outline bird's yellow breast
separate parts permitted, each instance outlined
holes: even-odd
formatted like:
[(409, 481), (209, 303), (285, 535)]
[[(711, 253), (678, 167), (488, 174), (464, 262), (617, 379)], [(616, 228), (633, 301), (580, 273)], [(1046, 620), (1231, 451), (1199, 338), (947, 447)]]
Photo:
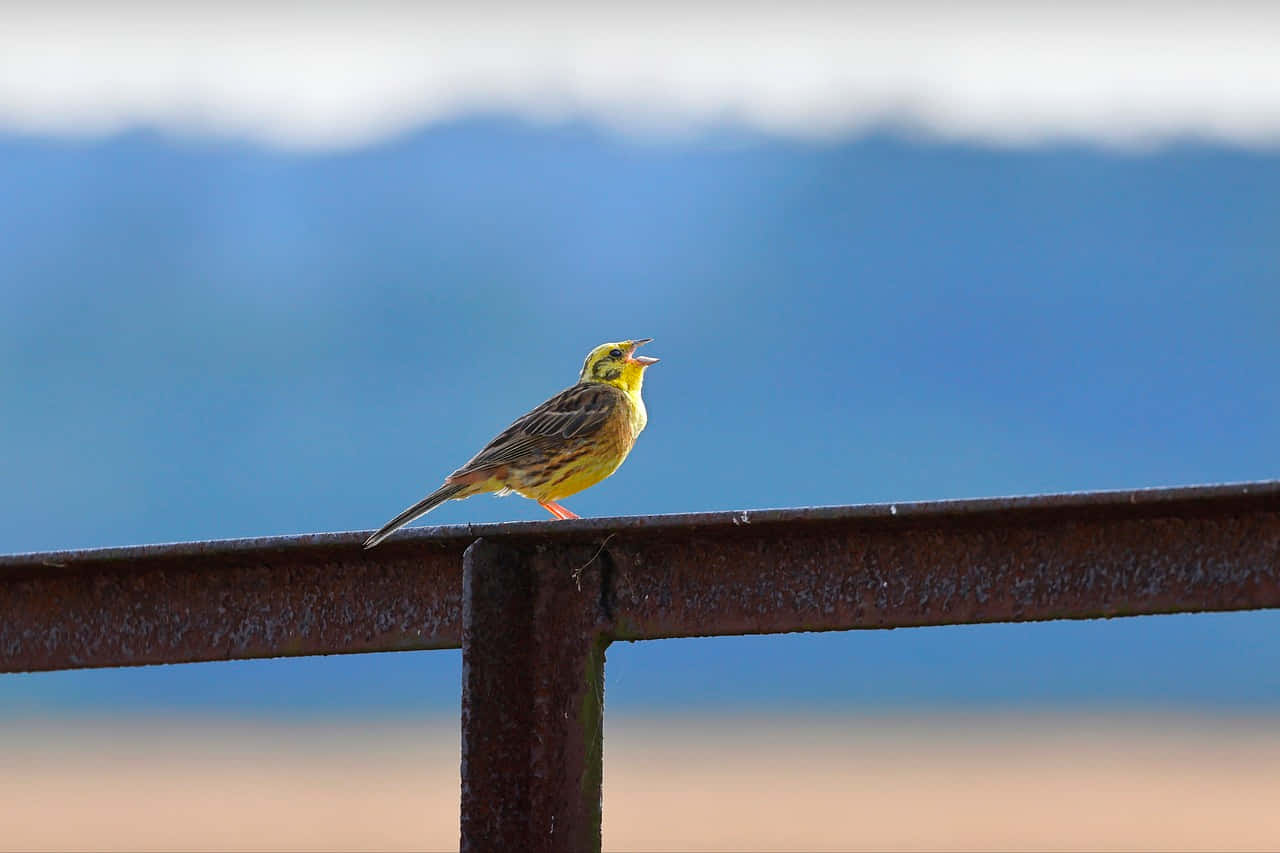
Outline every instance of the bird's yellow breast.
[(583, 446), (569, 450), (546, 465), (530, 471), (510, 470), (505, 486), (528, 498), (540, 501), (558, 501), (591, 487), (613, 474), (626, 458), (648, 419), (639, 394), (624, 393), (623, 399), (598, 432)]

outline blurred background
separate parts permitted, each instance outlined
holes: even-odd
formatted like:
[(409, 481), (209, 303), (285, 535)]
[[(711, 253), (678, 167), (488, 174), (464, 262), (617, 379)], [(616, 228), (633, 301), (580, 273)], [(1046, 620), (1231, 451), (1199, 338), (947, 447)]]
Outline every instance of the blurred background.
[[(0, 20), (0, 553), (373, 528), (428, 491), (510, 420), (574, 380), (584, 354), (601, 341), (652, 336), (648, 429), (617, 476), (566, 503), (584, 516), (919, 500), (1280, 478), (1280, 11), (1261, 4), (882, 4), (567, 5), (7, 4)], [(604, 836), (608, 849), (1270, 849), (1280, 833), (1280, 616), (1257, 613), (620, 644), (609, 649)], [(15, 849), (446, 849), (457, 846), (459, 653), (427, 652), (0, 676), (0, 846)], [(531, 501), (477, 498), (437, 509), (430, 524), (543, 518)]]

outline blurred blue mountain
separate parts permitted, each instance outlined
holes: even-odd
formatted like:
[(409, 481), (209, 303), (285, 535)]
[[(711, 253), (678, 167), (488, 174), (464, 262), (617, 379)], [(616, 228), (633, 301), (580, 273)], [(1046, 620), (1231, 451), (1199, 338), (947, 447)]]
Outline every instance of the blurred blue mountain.
[[(1184, 144), (1139, 155), (1073, 147), (999, 150), (880, 136), (820, 145), (731, 132), (673, 141), (637, 141), (580, 125), (537, 126), (478, 118), (351, 152), (302, 154), (140, 132), (92, 142), (0, 137), (0, 388), (5, 404), (0, 426), (0, 552), (376, 527), (422, 494), (514, 417), (575, 379), (584, 352), (600, 341), (652, 335), (648, 430), (615, 478), (566, 502), (584, 516), (956, 497), (1261, 479), (1279, 477), (1280, 155)], [(611, 652), (610, 703), (1079, 701), (1280, 703), (1280, 620), (1261, 614), (615, 646)], [(106, 706), (411, 708), (455, 702), (457, 655), (429, 653), (0, 678), (0, 703), (47, 709)], [(525, 500), (478, 498), (440, 508), (430, 523), (538, 518), (543, 511)]]

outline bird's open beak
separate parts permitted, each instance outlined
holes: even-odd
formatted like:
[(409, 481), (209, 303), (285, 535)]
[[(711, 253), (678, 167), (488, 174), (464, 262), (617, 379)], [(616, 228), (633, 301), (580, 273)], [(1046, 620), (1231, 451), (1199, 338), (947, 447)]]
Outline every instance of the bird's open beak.
[(643, 356), (634, 356), (635, 350), (642, 345), (651, 342), (652, 338), (631, 341), (628, 349), (627, 360), (641, 365), (646, 367), (659, 362), (658, 358)]

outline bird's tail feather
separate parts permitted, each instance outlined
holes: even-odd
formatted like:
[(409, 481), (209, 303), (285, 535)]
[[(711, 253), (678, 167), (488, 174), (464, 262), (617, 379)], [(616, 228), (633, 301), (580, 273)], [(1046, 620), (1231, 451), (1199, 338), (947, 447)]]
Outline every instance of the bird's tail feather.
[(373, 548), (401, 527), (409, 523), (430, 511), (440, 504), (454, 497), (467, 487), (463, 484), (446, 484), (402, 512), (386, 524), (366, 540), (364, 545), (365, 549)]

